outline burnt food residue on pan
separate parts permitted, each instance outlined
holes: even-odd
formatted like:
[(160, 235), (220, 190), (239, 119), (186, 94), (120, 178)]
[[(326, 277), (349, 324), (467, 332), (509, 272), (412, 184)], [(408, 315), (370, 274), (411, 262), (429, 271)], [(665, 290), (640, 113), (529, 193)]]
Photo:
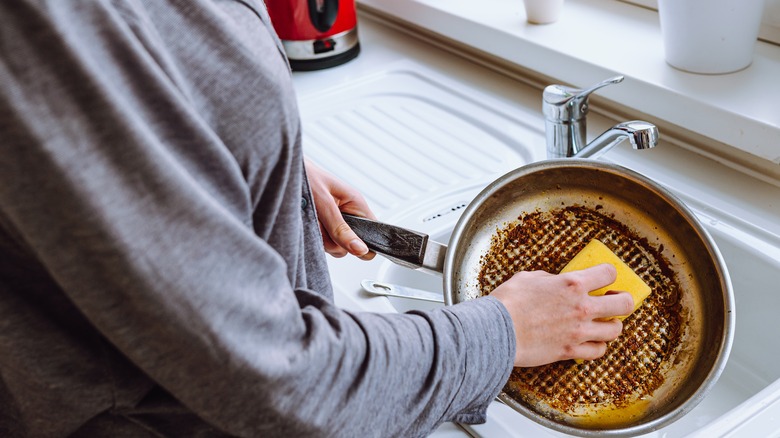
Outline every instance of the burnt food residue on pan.
[(639, 416), (636, 409), (629, 409), (630, 404), (645, 403), (664, 382), (663, 365), (668, 362), (680, 343), (682, 335), (681, 307), (678, 283), (668, 261), (644, 238), (639, 237), (622, 223), (602, 213), (602, 208), (592, 209), (581, 206), (570, 206), (550, 211), (525, 213), (494, 235), (488, 252), (482, 256), (478, 282), (482, 294), (486, 295), (518, 271), (541, 270), (556, 273), (593, 238), (602, 241), (639, 275), (652, 288), (652, 293), (634, 313), (624, 320), (624, 330), (619, 338), (609, 343), (607, 353), (600, 359), (579, 363), (569, 360), (532, 368), (515, 368), (504, 391), (515, 400), (552, 419), (590, 415), (599, 418), (599, 409), (626, 408), (634, 417)]

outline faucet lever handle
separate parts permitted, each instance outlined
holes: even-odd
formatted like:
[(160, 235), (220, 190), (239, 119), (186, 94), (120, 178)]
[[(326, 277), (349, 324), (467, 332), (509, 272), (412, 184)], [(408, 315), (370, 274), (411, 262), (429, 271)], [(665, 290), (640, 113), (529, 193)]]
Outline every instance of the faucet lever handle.
[[(579, 101), (585, 101), (588, 97), (592, 93), (600, 88), (603, 88), (609, 85), (622, 83), (624, 78), (621, 74), (604, 80), (593, 86), (580, 91), (575, 97), (574, 95), (574, 100)], [(573, 102), (572, 105), (576, 105)]]
[(596, 84), (589, 88), (580, 91), (574, 98), (576, 100), (582, 100), (587, 99), (589, 95), (595, 91), (608, 85), (620, 83), (624, 80), (624, 76), (619, 75), (604, 80)]
[(578, 120), (586, 115), (588, 110), (587, 105), (587, 100), (590, 94), (599, 89), (608, 85), (620, 83), (624, 80), (624, 76), (618, 75), (607, 79), (585, 89), (579, 89), (562, 85), (550, 85), (545, 88), (543, 94), (543, 112), (546, 118), (555, 121), (571, 121)]

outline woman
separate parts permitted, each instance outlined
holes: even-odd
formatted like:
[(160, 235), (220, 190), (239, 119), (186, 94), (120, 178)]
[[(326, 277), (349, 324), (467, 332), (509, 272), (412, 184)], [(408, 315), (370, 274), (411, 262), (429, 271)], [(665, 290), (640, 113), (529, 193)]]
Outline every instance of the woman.
[(595, 318), (628, 313), (634, 304), (626, 293), (592, 298), (586, 292), (613, 282), (615, 271), (608, 265), (559, 276), (539, 272), (518, 274), (487, 297), (436, 311), (397, 315), (344, 312), (334, 306), (323, 252), (369, 258), (367, 248), (341, 220), (340, 211), (373, 216), (358, 193), (303, 159), (299, 119), (289, 69), (262, 3), (224, 0), (10, 0), (0, 4), (0, 127), (3, 139), (0, 160), (0, 429), (3, 436), (422, 436), (444, 421), (484, 422), (486, 407), (505, 383), (512, 366), (530, 366), (573, 357), (594, 358), (604, 354), (605, 342), (620, 335), (620, 321), (598, 322)]

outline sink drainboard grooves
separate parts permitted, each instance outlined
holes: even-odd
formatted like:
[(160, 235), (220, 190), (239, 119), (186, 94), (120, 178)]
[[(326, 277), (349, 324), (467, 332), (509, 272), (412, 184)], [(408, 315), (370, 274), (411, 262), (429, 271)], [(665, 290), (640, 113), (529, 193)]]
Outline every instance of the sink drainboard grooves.
[(382, 98), (380, 103), (366, 103), (359, 101), (354, 105), (305, 122), (303, 138), (305, 153), (318, 163), (350, 184), (359, 188), (372, 206), (389, 210), (402, 206), (426, 193), (441, 192), (501, 171), (508, 166), (502, 160), (512, 155), (511, 149), (483, 129), (457, 113), (412, 96)]

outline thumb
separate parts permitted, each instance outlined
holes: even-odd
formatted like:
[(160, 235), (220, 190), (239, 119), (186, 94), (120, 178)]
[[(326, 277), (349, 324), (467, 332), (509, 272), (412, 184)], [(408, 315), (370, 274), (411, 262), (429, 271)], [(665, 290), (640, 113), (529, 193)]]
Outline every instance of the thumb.
[(363, 242), (344, 220), (338, 207), (334, 203), (322, 209), (320, 220), (324, 230), (335, 244), (345, 249), (351, 254), (360, 257), (366, 256), (369, 252), (367, 245)]

